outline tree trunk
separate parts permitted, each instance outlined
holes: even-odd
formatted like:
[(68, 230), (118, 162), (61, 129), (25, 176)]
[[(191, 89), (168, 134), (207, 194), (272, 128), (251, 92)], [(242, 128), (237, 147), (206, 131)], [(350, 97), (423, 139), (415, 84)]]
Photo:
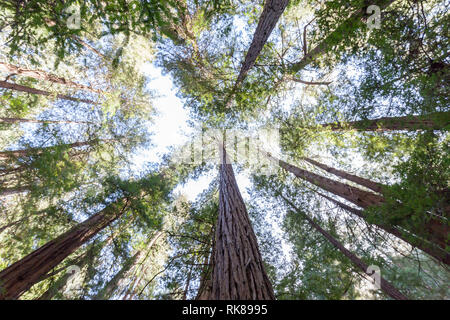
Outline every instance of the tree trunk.
[(356, 187), (351, 186), (344, 183), (333, 180), (291, 165), (281, 160), (275, 158), (268, 154), (267, 156), (273, 160), (277, 161), (282, 168), (292, 173), (299, 178), (307, 181), (321, 188), (345, 199), (362, 208), (367, 208), (371, 206), (376, 206), (381, 205), (384, 201), (383, 197), (374, 193), (362, 190)]
[(32, 119), (12, 118), (0, 118), (0, 123), (12, 123), (10, 124), (19, 123), (42, 123), (69, 124), (73, 123), (74, 124), (93, 124), (92, 122), (82, 121), (75, 121), (55, 120), (38, 120)]
[(305, 157), (301, 159), (310, 163), (315, 166), (320, 168), (330, 173), (365, 187), (378, 193), (382, 193), (382, 184), (351, 174), (341, 170), (335, 169), (324, 164), (318, 162), (314, 160)]
[[(421, 250), (433, 257), (437, 260), (450, 266), (450, 253), (447, 252), (434, 244), (419, 238), (410, 232), (386, 225), (377, 223), (372, 224), (404, 241), (414, 247), (416, 247)], [(349, 206), (323, 194), (317, 191), (317, 194), (342, 208), (343, 209), (358, 216), (366, 221), (367, 215), (362, 211)]]
[[(266, 156), (273, 161), (277, 161), (282, 168), (292, 173), (299, 178), (307, 181), (321, 188), (345, 199), (360, 207), (365, 209), (372, 206), (378, 206), (384, 203), (384, 197), (334, 180), (327, 178), (291, 165), (281, 160), (279, 160), (266, 153)], [(448, 258), (447, 243), (449, 236), (449, 228), (445, 222), (441, 222), (436, 218), (430, 218), (431, 219), (419, 229), (409, 230), (413, 235), (426, 240), (440, 247), (445, 253), (443, 256), (441, 253), (439, 260), (449, 264)], [(417, 247), (417, 244), (409, 243)]]
[(12, 83), (5, 81), (0, 81), (0, 88), (3, 88), (31, 94), (34, 94), (46, 96), (55, 96), (60, 99), (71, 101), (84, 103), (91, 104), (98, 104), (98, 103), (91, 100), (77, 98), (66, 95), (51, 93), (51, 92), (38, 89), (25, 86), (14, 83)]
[(111, 204), (82, 223), (61, 235), (8, 267), (0, 272), (0, 300), (9, 299), (17, 299), (26, 291), (39, 281), (42, 276), (46, 274), (72, 253), (89, 240), (99, 232), (118, 218), (125, 212), (129, 201), (125, 199), (121, 199), (118, 203)]
[(418, 116), (390, 117), (383, 117), (378, 119), (368, 120), (362, 120), (350, 122), (338, 123), (333, 123), (323, 124), (322, 127), (329, 128), (334, 131), (353, 129), (359, 131), (380, 131), (403, 130), (442, 130), (450, 125), (450, 112), (437, 112), (428, 115)]
[[(319, 232), (336, 248), (343, 254), (352, 261), (352, 263), (368, 276), (371, 276), (372, 274), (368, 272), (368, 265), (347, 249), (337, 240), (323, 229), (312, 219), (305, 214), (300, 211), (293, 203), (282, 195), (280, 195), (297, 213), (301, 213), (311, 226)], [(398, 300), (408, 300), (408, 298), (397, 290), (391, 283), (380, 276), (380, 286), (382, 291), (392, 298)]]
[(254, 33), (252, 42), (249, 48), (237, 79), (235, 86), (238, 86), (244, 79), (249, 70), (253, 67), (256, 60), (272, 32), (275, 26), (288, 4), (290, 0), (266, 0), (264, 6), (263, 11), (259, 20), (255, 33)]
[[(303, 69), (316, 59), (323, 54), (328, 50), (332, 48), (329, 44), (333, 42), (335, 38), (344, 40), (348, 31), (354, 29), (354, 25), (361, 22), (366, 15), (367, 14), (365, 10), (367, 8), (362, 8), (355, 12), (324, 39), (313, 49), (306, 54), (300, 61), (296, 63), (291, 66), (289, 71), (292, 73), (296, 73)], [(375, 0), (370, 4), (377, 5), (382, 10), (386, 8), (396, 0)]]
[(264, 268), (256, 237), (253, 231), (244, 202), (238, 188), (231, 165), (227, 160), (226, 151), (222, 144), (220, 171), (219, 210), (215, 238), (215, 245), (213, 254), (212, 279), (212, 286), (208, 299), (217, 300), (268, 300), (275, 299), (272, 287)]
[[(106, 285), (101, 291), (97, 294), (95, 299), (99, 300), (100, 299), (110, 299), (120, 281), (136, 264), (139, 260), (142, 255), (143, 251), (137, 251), (129, 260), (125, 262), (123, 266)], [(147, 252), (150, 250), (158, 239), (163, 233), (159, 230), (155, 235), (150, 241), (147, 246)]]
[(55, 75), (41, 70), (32, 70), (23, 68), (6, 63), (0, 61), (0, 71), (8, 73), (32, 78), (40, 80), (47, 81), (54, 83), (60, 84), (76, 89), (89, 91), (95, 93), (102, 93), (102, 90), (97, 90), (85, 85), (79, 84), (73, 81)]

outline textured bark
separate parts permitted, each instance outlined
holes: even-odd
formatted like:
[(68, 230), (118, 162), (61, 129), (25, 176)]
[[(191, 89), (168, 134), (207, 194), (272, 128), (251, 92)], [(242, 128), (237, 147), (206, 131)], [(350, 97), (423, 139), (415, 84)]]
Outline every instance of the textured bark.
[[(300, 211), (292, 202), (285, 197), (281, 195), (281, 196), (297, 213), (301, 213), (303, 217), (307, 220), (310, 225), (320, 233), (336, 248), (343, 254), (350, 259), (352, 263), (368, 276), (373, 275), (367, 272), (369, 266), (354, 254), (343, 246), (340, 242), (322, 228), (312, 219), (305, 214)], [(408, 298), (400, 292), (388, 281), (381, 276), (380, 277), (380, 286), (382, 291), (392, 298), (398, 300), (408, 300)]]
[[(348, 32), (348, 30), (352, 30), (354, 25), (359, 23), (363, 20), (366, 15), (366, 8), (363, 8), (356, 11), (318, 44), (315, 48), (311, 50), (298, 62), (294, 64), (290, 67), (290, 72), (295, 73), (303, 69), (316, 59), (327, 51), (331, 49), (329, 44), (336, 38), (341, 38), (344, 42), (345, 36)], [(370, 4), (379, 6), (381, 10), (386, 8), (396, 0), (373, 0)]]
[(71, 101), (84, 103), (91, 104), (96, 104), (98, 103), (91, 100), (76, 98), (71, 96), (53, 93), (48, 91), (38, 89), (25, 86), (14, 83), (12, 83), (5, 81), (0, 81), (0, 88), (1, 88), (23, 92), (31, 94), (43, 95), (44, 96), (55, 96), (60, 99)]
[(13, 118), (0, 118), (0, 123), (9, 123), (13, 124), (18, 123), (45, 123), (66, 124), (92, 124), (92, 122), (82, 121), (74, 121), (54, 120), (37, 120), (33, 119)]
[(36, 79), (64, 85), (68, 87), (76, 89), (89, 91), (95, 93), (100, 93), (103, 91), (84, 85), (75, 82), (41, 70), (35, 70), (27, 69), (12, 65), (4, 62), (0, 62), (0, 71), (8, 73), (32, 78)]
[(306, 158), (301, 158), (304, 160), (310, 163), (315, 166), (320, 168), (330, 173), (340, 177), (358, 184), (376, 192), (381, 193), (382, 191), (382, 184), (351, 174), (347, 173), (347, 172), (330, 167), (326, 165), (305, 157)]
[(290, 0), (266, 0), (264, 7), (255, 32), (253, 36), (253, 39), (247, 53), (236, 82), (236, 86), (240, 84), (244, 79), (249, 70), (253, 67), (257, 58), (272, 32), (275, 26), (288, 4)]
[[(417, 248), (423, 251), (433, 257), (437, 260), (450, 266), (450, 253), (447, 252), (440, 247), (434, 244), (419, 238), (413, 234), (404, 230), (400, 230), (395, 227), (377, 223), (374, 223), (374, 225), (404, 241), (412, 246)], [(347, 205), (324, 194), (318, 192), (319, 195), (324, 198), (337, 205), (341, 208), (367, 221), (367, 215), (361, 210), (356, 209)]]
[(359, 131), (382, 131), (405, 130), (440, 130), (444, 129), (450, 125), (450, 112), (439, 112), (421, 116), (388, 117), (383, 117), (378, 119), (368, 120), (363, 120), (351, 122), (339, 123), (333, 123), (323, 124), (322, 127), (329, 128), (334, 131), (338, 131), (352, 129)]
[(217, 221), (212, 265), (211, 291), (207, 299), (218, 300), (266, 300), (275, 299), (272, 287), (264, 268), (256, 237), (253, 231), (244, 202), (237, 185), (231, 164), (226, 159), (226, 151), (222, 146), (222, 162), (220, 166), (219, 212)]
[(0, 272), (0, 300), (9, 299), (17, 299), (26, 291), (39, 281), (40, 278), (46, 274), (82, 245), (123, 214), (128, 204), (128, 200), (123, 199), (118, 202), (108, 206), (82, 223), (61, 235), (8, 267)]

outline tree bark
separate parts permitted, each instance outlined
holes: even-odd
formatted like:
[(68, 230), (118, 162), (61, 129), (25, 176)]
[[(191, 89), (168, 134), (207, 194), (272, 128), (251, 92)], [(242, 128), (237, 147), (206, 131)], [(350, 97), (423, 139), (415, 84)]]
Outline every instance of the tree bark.
[(238, 188), (231, 164), (227, 160), (226, 151), (222, 144), (220, 171), (219, 202), (219, 211), (216, 229), (212, 271), (212, 287), (208, 299), (217, 300), (270, 300), (275, 298), (272, 286), (265, 271), (262, 259), (259, 250), (256, 237), (253, 231), (244, 202)]
[(72, 96), (65, 95), (52, 93), (51, 92), (38, 89), (25, 86), (14, 83), (12, 83), (5, 81), (0, 81), (0, 88), (1, 88), (23, 92), (31, 94), (34, 94), (46, 96), (54, 96), (57, 98), (65, 100), (84, 103), (97, 105), (98, 103), (91, 100), (72, 97)]
[(334, 131), (338, 131), (352, 129), (359, 131), (383, 131), (406, 130), (442, 130), (450, 125), (450, 112), (438, 112), (427, 115), (417, 116), (391, 117), (383, 117), (378, 119), (368, 120), (362, 120), (350, 122), (338, 123), (333, 123), (323, 124), (322, 127), (329, 128)]
[[(328, 44), (336, 38), (340, 38), (343, 40), (346, 38), (345, 35), (348, 34), (348, 30), (352, 30), (354, 25), (361, 22), (366, 15), (365, 8), (363, 8), (356, 11), (324, 39), (313, 49), (308, 52), (300, 61), (296, 63), (291, 66), (289, 71), (292, 73), (296, 73), (303, 69), (316, 59), (332, 47)], [(375, 0), (370, 4), (377, 5), (382, 10), (386, 8), (396, 0)]]
[(4, 62), (0, 62), (0, 71), (12, 74), (33, 78), (39, 80), (48, 81), (54, 83), (61, 84), (71, 88), (89, 91), (98, 94), (103, 92), (93, 88), (89, 86), (83, 85), (56, 75), (40, 70), (35, 70), (27, 69), (12, 65)]
[(344, 171), (333, 168), (326, 165), (305, 157), (301, 159), (304, 160), (315, 166), (320, 168), (332, 174), (353, 182), (360, 185), (365, 187), (378, 193), (382, 193), (382, 184), (351, 174)]
[(82, 245), (122, 215), (128, 206), (129, 201), (124, 198), (115, 203), (108, 206), (82, 223), (61, 235), (8, 267), (0, 272), (0, 300), (11, 299), (17, 299), (26, 291), (39, 281), (40, 278), (46, 274)]
[[(336, 248), (343, 254), (350, 259), (352, 263), (368, 276), (370, 276), (373, 274), (368, 273), (368, 267), (370, 267), (354, 254), (343, 246), (340, 242), (322, 228), (312, 219), (305, 214), (300, 211), (292, 202), (282, 195), (280, 195), (297, 213), (301, 213), (303, 217), (307, 220), (310, 225), (320, 233)], [(384, 277), (380, 276), (380, 286), (382, 291), (392, 298), (396, 300), (408, 300), (408, 298), (404, 295), (395, 287), (388, 281)]]

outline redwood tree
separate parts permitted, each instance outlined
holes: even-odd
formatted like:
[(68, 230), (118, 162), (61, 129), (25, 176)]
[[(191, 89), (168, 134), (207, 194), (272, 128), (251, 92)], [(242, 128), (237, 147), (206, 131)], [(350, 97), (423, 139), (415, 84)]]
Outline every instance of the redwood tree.
[(219, 212), (216, 226), (215, 243), (212, 256), (211, 288), (206, 298), (216, 300), (266, 300), (275, 299), (273, 289), (266, 273), (255, 235), (243, 200), (238, 187), (231, 164), (227, 160), (226, 149), (222, 146), (220, 170), (219, 203)]

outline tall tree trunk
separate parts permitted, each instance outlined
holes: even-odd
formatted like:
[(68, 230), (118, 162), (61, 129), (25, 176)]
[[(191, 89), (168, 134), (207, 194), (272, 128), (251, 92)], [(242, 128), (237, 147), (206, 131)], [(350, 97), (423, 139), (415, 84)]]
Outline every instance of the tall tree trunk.
[(98, 104), (98, 103), (91, 100), (72, 97), (72, 96), (65, 95), (52, 93), (51, 92), (38, 89), (25, 86), (14, 83), (12, 83), (5, 81), (0, 81), (0, 88), (3, 88), (31, 94), (34, 94), (46, 96), (55, 96), (60, 99), (71, 101), (84, 103), (91, 104)]
[[(292, 65), (289, 70), (291, 73), (295, 73), (303, 69), (316, 59), (326, 52), (332, 48), (329, 44), (331, 43), (336, 39), (340, 39), (344, 40), (348, 31), (354, 29), (354, 25), (362, 22), (367, 14), (365, 10), (367, 8), (361, 8), (353, 13), (353, 14), (342, 23), (332, 32), (321, 41), (315, 48), (310, 51), (298, 62)], [(382, 10), (386, 8), (396, 0), (374, 0), (369, 4), (377, 5)]]
[(8, 267), (0, 272), (0, 300), (7, 299), (17, 299), (26, 291), (39, 281), (40, 278), (46, 274), (72, 253), (89, 240), (99, 232), (118, 218), (125, 212), (129, 202), (127, 199), (122, 199), (116, 203), (111, 204), (82, 223), (61, 235)]
[(213, 255), (212, 278), (212, 286), (208, 299), (217, 300), (266, 300), (275, 299), (272, 287), (265, 270), (254, 232), (243, 200), (237, 185), (231, 164), (227, 160), (226, 151), (222, 144), (221, 153), (219, 199), (219, 210), (215, 238), (215, 245)]
[(268, 39), (272, 32), (275, 26), (288, 4), (290, 0), (266, 0), (264, 6), (263, 11), (259, 19), (255, 33), (254, 33), (252, 42), (248, 50), (236, 82), (237, 87), (244, 79), (249, 70), (253, 67), (256, 60)]
[[(418, 238), (417, 236), (406, 230), (400, 230), (395, 227), (392, 227), (384, 224), (376, 223), (372, 224), (404, 241), (412, 246), (417, 248), (423, 251), (433, 257), (437, 260), (446, 264), (450, 266), (450, 253), (447, 252), (440, 247), (423, 239)], [(324, 194), (317, 192), (317, 194), (333, 203), (337, 205), (341, 208), (367, 221), (367, 215), (361, 210), (356, 209), (347, 205)]]
[(322, 127), (329, 128), (334, 131), (353, 129), (359, 131), (380, 131), (403, 130), (442, 130), (450, 125), (450, 112), (437, 112), (426, 115), (416, 116), (390, 117), (386, 117), (370, 120), (362, 120), (350, 122), (338, 123), (333, 123), (323, 124)]
[(288, 4), (290, 0), (266, 0), (264, 6), (263, 11), (259, 19), (257, 27), (253, 36), (252, 42), (248, 50), (244, 61), (241, 67), (240, 72), (234, 85), (230, 95), (225, 99), (225, 105), (227, 108), (231, 107), (232, 102), (239, 87), (244, 80), (248, 72), (254, 65), (256, 60), (268, 39), (272, 32), (275, 26)]
[(23, 68), (6, 63), (0, 61), (0, 71), (8, 73), (32, 78), (36, 79), (64, 85), (68, 87), (76, 89), (89, 91), (95, 93), (100, 93), (103, 91), (84, 85), (75, 82), (41, 70), (32, 70)]
[[(291, 165), (281, 160), (279, 160), (266, 153), (267, 157), (272, 160), (278, 162), (281, 167), (287, 171), (292, 173), (299, 178), (307, 181), (321, 188), (345, 199), (360, 207), (365, 209), (372, 206), (380, 206), (385, 202), (384, 197), (334, 180), (330, 179)], [(413, 230), (407, 230), (419, 238), (424, 239), (440, 247), (446, 254), (440, 256), (439, 260), (448, 263), (448, 250), (446, 249), (449, 236), (449, 228), (447, 224), (437, 218), (432, 217), (424, 225)], [(418, 245), (410, 242), (409, 242), (413, 247)]]
[(330, 173), (340, 177), (358, 184), (376, 192), (381, 193), (382, 191), (382, 184), (351, 174), (344, 171), (333, 168), (326, 165), (305, 157), (301, 159), (304, 160), (315, 166), (320, 168)]
[(41, 123), (70, 124), (93, 124), (92, 122), (82, 121), (75, 121), (55, 120), (37, 120), (33, 119), (13, 118), (0, 118), (0, 123), (12, 123), (10, 124), (19, 123)]
[[(312, 219), (304, 213), (297, 208), (292, 202), (282, 195), (280, 194), (284, 201), (290, 205), (296, 212), (301, 214), (307, 220), (310, 225), (320, 233), (336, 248), (343, 254), (350, 259), (352, 263), (368, 276), (373, 275), (367, 272), (369, 266), (360, 259), (354, 254), (343, 246), (340, 242), (322, 228)], [(408, 298), (397, 290), (390, 282), (384, 279), (384, 277), (380, 276), (380, 286), (382, 291), (392, 298), (398, 300), (408, 300)]]

